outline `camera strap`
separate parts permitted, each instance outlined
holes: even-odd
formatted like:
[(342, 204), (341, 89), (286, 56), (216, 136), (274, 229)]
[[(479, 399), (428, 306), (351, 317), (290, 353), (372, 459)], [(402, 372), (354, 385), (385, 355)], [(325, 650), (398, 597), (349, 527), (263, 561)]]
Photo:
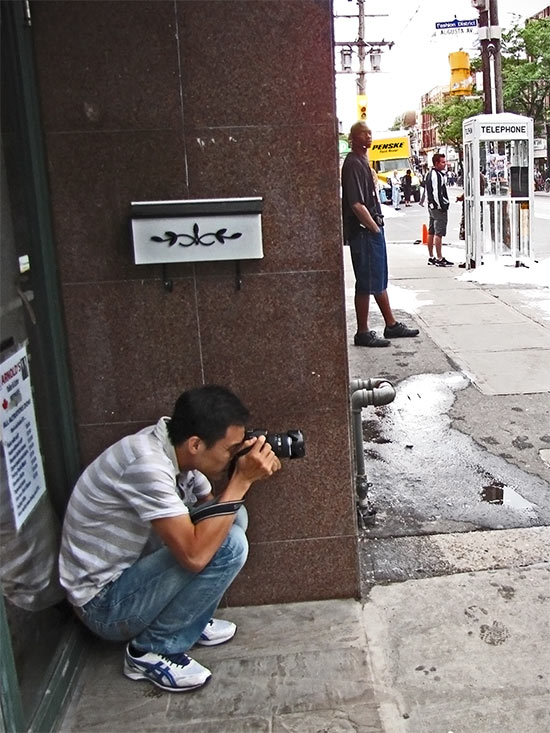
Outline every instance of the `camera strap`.
[(191, 512), (191, 521), (195, 524), (207, 518), (226, 515), (235, 514), (244, 503), (244, 499), (239, 501), (215, 502), (199, 508)]

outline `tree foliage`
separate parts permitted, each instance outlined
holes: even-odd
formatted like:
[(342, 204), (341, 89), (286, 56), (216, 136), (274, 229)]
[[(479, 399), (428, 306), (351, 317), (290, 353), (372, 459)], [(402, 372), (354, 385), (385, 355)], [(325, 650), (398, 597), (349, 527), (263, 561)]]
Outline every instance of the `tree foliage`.
[(433, 119), (438, 131), (438, 136), (442, 144), (449, 144), (460, 150), (462, 143), (462, 124), (464, 119), (478, 114), (482, 111), (483, 103), (481, 99), (472, 97), (466, 98), (457, 96), (447, 98), (443, 102), (430, 104), (424, 108), (423, 112), (430, 115)]
[(504, 110), (534, 118), (536, 130), (540, 131), (545, 122), (550, 122), (550, 18), (530, 20), (525, 26), (516, 26), (502, 35), (501, 52), (503, 95)]
[(395, 131), (402, 129), (403, 127), (404, 114), (402, 114), (395, 117), (393, 125), (389, 128), (390, 130)]

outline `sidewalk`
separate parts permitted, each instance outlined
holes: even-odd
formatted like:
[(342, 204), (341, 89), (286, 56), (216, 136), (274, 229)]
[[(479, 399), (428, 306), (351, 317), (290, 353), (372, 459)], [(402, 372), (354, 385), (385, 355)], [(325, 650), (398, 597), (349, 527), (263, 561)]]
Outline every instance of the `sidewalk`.
[[(148, 683), (129, 682), (122, 675), (122, 645), (93, 641), (89, 659), (61, 730), (66, 731), (152, 731), (196, 733), (376, 733), (546, 733), (550, 728), (550, 596), (549, 527), (462, 534), (460, 546), (441, 534), (447, 552), (453, 552), (454, 574), (374, 586), (363, 603), (352, 599), (228, 609), (221, 614), (239, 624), (238, 636), (224, 647), (194, 649), (193, 656), (214, 671), (211, 683), (198, 692), (180, 695), (164, 693)], [(550, 392), (550, 289), (480, 284), (456, 279), (460, 271), (427, 267), (424, 246), (389, 245), (392, 307), (416, 322), (441, 353), (464, 370), (486, 396)], [(370, 378), (375, 360), (388, 359), (390, 349), (358, 349), (350, 345), (350, 373)], [(346, 259), (346, 294), (348, 314), (352, 313), (353, 279)], [(419, 347), (413, 364), (417, 374), (429, 366)]]

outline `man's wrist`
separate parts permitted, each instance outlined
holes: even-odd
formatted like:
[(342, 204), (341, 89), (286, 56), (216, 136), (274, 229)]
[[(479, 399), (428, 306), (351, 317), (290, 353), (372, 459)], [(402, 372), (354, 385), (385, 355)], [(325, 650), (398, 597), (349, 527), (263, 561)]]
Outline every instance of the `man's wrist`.
[(242, 477), (237, 474), (233, 474), (233, 475), (220, 497), (220, 501), (238, 501), (244, 499), (244, 498), (252, 483), (251, 481)]

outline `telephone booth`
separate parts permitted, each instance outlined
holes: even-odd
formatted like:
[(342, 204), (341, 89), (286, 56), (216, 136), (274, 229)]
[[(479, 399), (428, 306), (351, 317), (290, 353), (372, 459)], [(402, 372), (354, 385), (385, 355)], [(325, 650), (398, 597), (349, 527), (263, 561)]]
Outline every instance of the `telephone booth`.
[(466, 255), (467, 267), (473, 268), (485, 261), (509, 257), (516, 266), (520, 266), (522, 259), (531, 257), (532, 225), (534, 200), (533, 153), (533, 122), (531, 118), (513, 114), (499, 113), (468, 118), (463, 123), (464, 161), (464, 204)]

